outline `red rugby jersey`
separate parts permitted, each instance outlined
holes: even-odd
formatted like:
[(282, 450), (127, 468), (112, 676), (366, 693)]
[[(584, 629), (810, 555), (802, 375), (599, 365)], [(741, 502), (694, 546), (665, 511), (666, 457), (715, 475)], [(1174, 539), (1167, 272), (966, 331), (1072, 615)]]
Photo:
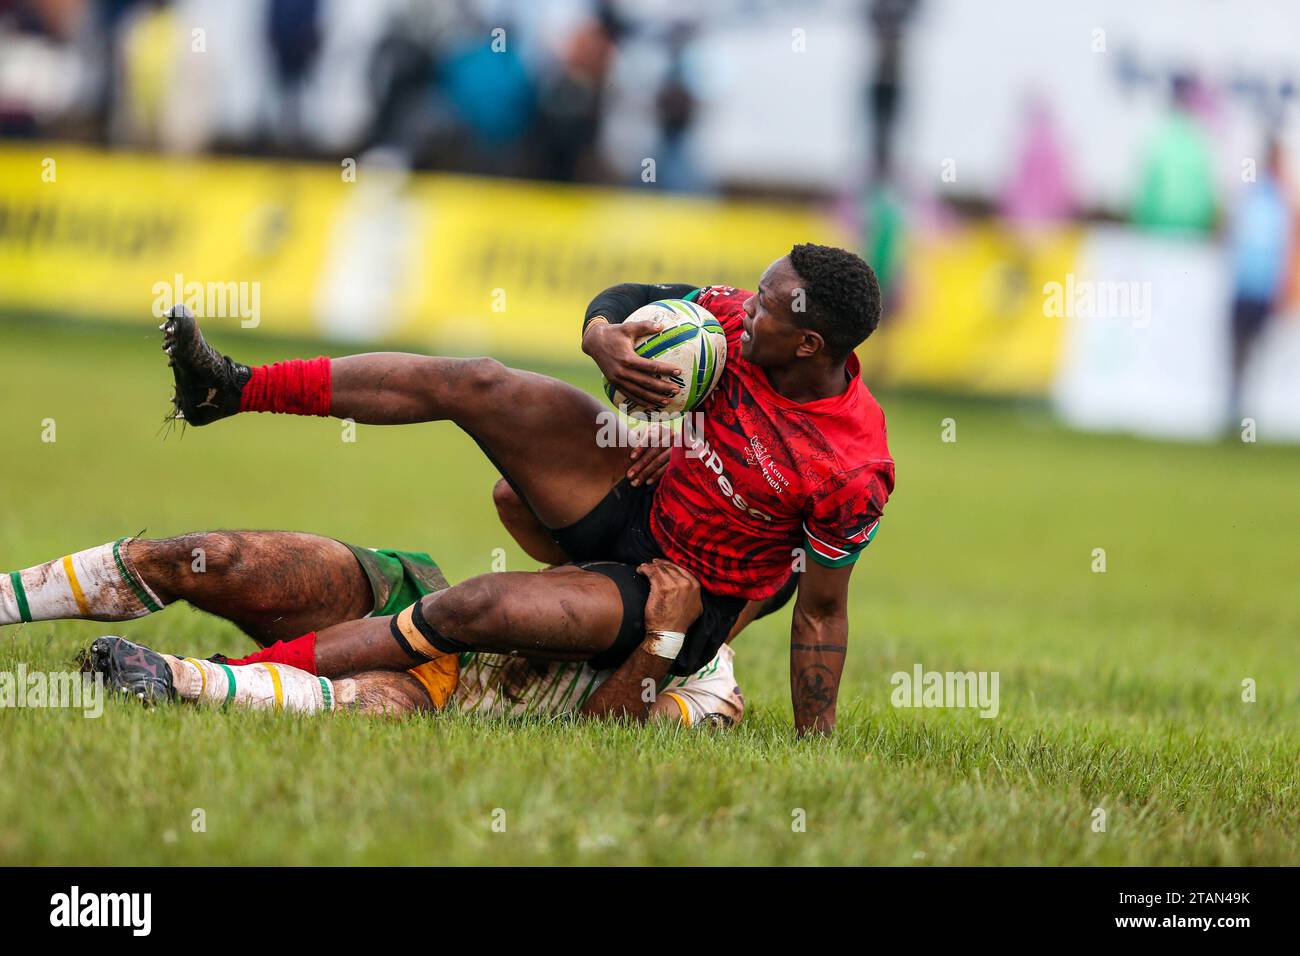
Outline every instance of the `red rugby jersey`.
[(752, 293), (724, 286), (708, 286), (688, 296), (716, 316), (725, 330), (728, 353), (722, 378), (703, 406), (703, 434), (694, 436), (694, 456), (684, 447), (675, 448), (656, 492), (650, 518), (651, 532), (668, 557), (692, 572), (713, 593), (756, 599), (770, 597), (788, 577), (799, 550), (825, 566), (851, 564), (875, 535), (883, 508), (894, 484), (894, 463), (888, 450), (884, 414), (862, 381), (857, 356), (849, 357), (850, 386), (841, 395), (806, 403), (791, 402), (773, 390), (764, 371), (739, 357), (744, 302)]

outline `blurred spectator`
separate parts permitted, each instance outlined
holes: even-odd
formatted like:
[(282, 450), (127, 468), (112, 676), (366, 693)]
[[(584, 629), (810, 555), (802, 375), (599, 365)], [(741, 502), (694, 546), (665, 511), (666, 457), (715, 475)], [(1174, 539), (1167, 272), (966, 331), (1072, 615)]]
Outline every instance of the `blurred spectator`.
[(1283, 179), (1284, 159), (1278, 140), (1270, 139), (1265, 150), (1265, 166), (1254, 183), (1248, 183), (1243, 190), (1235, 213), (1229, 240), (1229, 251), (1233, 282), (1232, 327), (1233, 348), (1232, 365), (1231, 415), (1234, 423), (1239, 419), (1242, 376), (1254, 346), (1277, 306), (1285, 285), (1292, 246), (1292, 213)]
[(151, 2), (137, 5), (135, 9), (119, 19), (115, 114), (112, 127), (115, 137), (139, 145), (158, 146), (168, 94), (171, 89), (179, 27), (173, 10), (164, 3)]
[[(19, 27), (23, 32), (45, 36), (58, 41), (71, 41), (83, 23), (91, 5), (87, 0), (27, 0), (23, 2), (13, 2), (0, 3), (0, 12), (9, 13), (5, 8), (12, 8)], [(123, 5), (119, 2), (113, 5)]]
[(398, 147), (409, 156), (419, 153), (418, 144), (428, 136), (430, 112), (425, 101), (429, 95), (429, 85), (435, 72), (435, 63), (431, 45), (419, 42), (402, 29), (403, 23), (399, 21), (379, 41), (371, 58), (369, 74), (369, 88), (374, 107), (372, 122), (366, 141), (377, 145)]
[(1170, 111), (1152, 139), (1143, 167), (1133, 218), (1136, 224), (1152, 229), (1182, 232), (1208, 232), (1215, 226), (1216, 208), (1211, 143), (1193, 109), (1197, 93), (1196, 81), (1190, 76), (1181, 74), (1174, 77)]
[(267, 39), (277, 85), (272, 105), (272, 132), (281, 143), (294, 144), (300, 139), (302, 126), (302, 99), (304, 84), (321, 47), (320, 0), (269, 0), (266, 23)]
[(902, 92), (902, 71), (903, 43), (907, 22), (916, 11), (919, 0), (871, 0), (869, 18), (876, 45), (876, 56), (870, 88), (870, 100), (872, 123), (873, 174), (876, 179), (887, 180), (893, 176), (893, 138)]
[(1035, 96), (1027, 104), (1024, 115), (1024, 123), (1011, 180), (1006, 186), (1002, 201), (1002, 216), (1015, 223), (1028, 224), (1066, 220), (1073, 212), (1075, 205), (1070, 185), (1066, 152), (1061, 144), (1047, 101)]
[(89, 74), (87, 50), (78, 49), (75, 40), (84, 32), (92, 10), (87, 0), (0, 0), (0, 135), (29, 137), (45, 135), (54, 127), (66, 134), (85, 132), (76, 126), (86, 112), (85, 98), (97, 85)]
[(868, 189), (864, 214), (863, 257), (876, 273), (881, 288), (886, 315), (897, 307), (901, 292), (899, 280), (902, 274), (906, 217), (903, 202), (887, 182), (877, 181)]
[(668, 44), (668, 66), (655, 98), (655, 113), (659, 128), (660, 143), (656, 150), (659, 160), (657, 172), (658, 181), (667, 189), (689, 191), (703, 189), (707, 184), (690, 152), (689, 135), (697, 110), (697, 99), (689, 77), (688, 48), (695, 31), (690, 24), (680, 23), (670, 28)]
[(611, 22), (604, 17), (592, 16), (582, 21), (568, 38), (556, 63), (545, 68), (540, 79), (539, 104), (539, 139), (544, 158), (541, 176), (564, 181), (603, 179), (604, 175), (595, 156), (594, 148), (600, 124), (606, 81), (614, 51)]
[[(536, 92), (533, 82), (518, 54), (515, 43), (506, 42), (495, 46), (488, 28), (468, 32), (450, 51), (441, 66), (439, 81), (468, 136), (468, 161), (487, 172), (510, 173), (516, 146), (528, 132), (536, 112)], [(504, 36), (508, 37), (512, 31), (506, 27)]]

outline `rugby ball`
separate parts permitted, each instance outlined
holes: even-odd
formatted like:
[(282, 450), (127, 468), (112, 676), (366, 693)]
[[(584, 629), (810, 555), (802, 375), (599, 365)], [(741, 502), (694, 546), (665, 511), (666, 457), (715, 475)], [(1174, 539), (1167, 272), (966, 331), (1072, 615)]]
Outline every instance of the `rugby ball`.
[(682, 375), (669, 377), (680, 389), (661, 409), (650, 408), (627, 396), (607, 380), (604, 384), (604, 392), (611, 403), (630, 417), (641, 420), (661, 420), (675, 418), (700, 406), (721, 378), (726, 358), (726, 340), (721, 324), (709, 311), (692, 302), (674, 299), (656, 301), (636, 310), (626, 321), (659, 320), (664, 324), (661, 330), (640, 338), (634, 344), (634, 350), (639, 356), (671, 364), (681, 369)]

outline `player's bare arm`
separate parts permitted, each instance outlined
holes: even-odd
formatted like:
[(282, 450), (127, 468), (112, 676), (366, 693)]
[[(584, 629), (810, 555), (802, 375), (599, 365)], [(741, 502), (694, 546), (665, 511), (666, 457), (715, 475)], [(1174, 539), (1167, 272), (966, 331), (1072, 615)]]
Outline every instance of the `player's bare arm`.
[(812, 733), (830, 734), (834, 729), (837, 697), (848, 645), (848, 587), (853, 564), (832, 569), (813, 562), (802, 575), (792, 617), (790, 653), (791, 689), (795, 729), (801, 735)]
[(619, 717), (645, 722), (656, 697), (645, 692), (647, 679), (655, 686), (665, 677), (687, 631), (702, 611), (698, 581), (688, 572), (671, 562), (657, 560), (638, 567), (638, 572), (650, 579), (651, 588), (645, 611), (646, 639), (585, 703), (582, 709), (583, 715), (602, 718)]

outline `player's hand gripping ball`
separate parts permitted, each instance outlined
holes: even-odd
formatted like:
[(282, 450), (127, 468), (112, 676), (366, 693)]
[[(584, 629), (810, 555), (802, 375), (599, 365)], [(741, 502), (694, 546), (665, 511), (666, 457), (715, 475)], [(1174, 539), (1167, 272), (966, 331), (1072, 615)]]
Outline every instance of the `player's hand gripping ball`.
[(603, 389), (610, 402), (635, 419), (648, 420), (657, 415), (659, 420), (675, 418), (701, 405), (720, 379), (726, 361), (726, 340), (720, 323), (709, 311), (694, 303), (684, 300), (658, 300), (637, 310), (627, 319), (628, 323), (645, 320), (662, 322), (662, 329), (638, 338), (632, 347), (638, 356), (669, 364), (681, 370), (681, 376), (667, 376), (679, 389), (657, 409), (627, 395), (607, 379)]

